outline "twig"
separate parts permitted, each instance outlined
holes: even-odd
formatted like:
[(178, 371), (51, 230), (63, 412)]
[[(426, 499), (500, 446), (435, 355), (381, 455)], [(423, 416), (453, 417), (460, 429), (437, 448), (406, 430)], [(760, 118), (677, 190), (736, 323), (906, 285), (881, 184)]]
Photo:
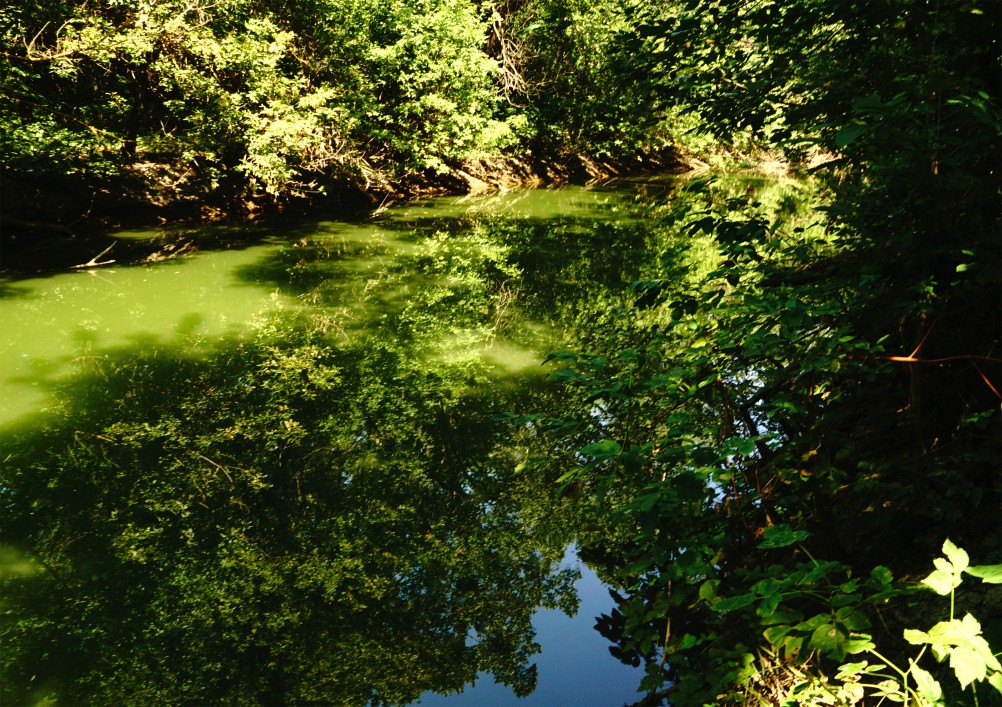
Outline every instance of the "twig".
[(222, 471), (232, 485), (233, 479), (225, 467), (214, 461), (201, 453), (195, 452), (195, 455), (208, 462), (214, 466), (221, 471)]
[(74, 268), (85, 267), (95, 267), (99, 265), (109, 265), (115, 260), (105, 260), (100, 262), (96, 261), (99, 257), (115, 246), (115, 243), (110, 243), (112, 244), (105, 248), (85, 262), (82, 262), (78, 265), (73, 265)]

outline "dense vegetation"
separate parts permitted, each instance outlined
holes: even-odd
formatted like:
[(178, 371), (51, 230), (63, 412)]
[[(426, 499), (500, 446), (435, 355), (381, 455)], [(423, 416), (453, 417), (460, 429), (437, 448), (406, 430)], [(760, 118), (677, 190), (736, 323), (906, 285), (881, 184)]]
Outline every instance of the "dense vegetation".
[[(666, 197), (650, 211), (663, 253), (655, 265), (638, 264), (629, 302), (587, 311), (602, 324), (550, 358), (569, 395), (557, 411), (512, 398), (519, 438), (533, 453), (517, 469), (561, 480), (561, 492), (576, 504), (584, 553), (618, 589), (619, 609), (598, 623), (622, 660), (648, 666), (644, 689), (675, 704), (867, 704), (883, 697), (929, 704), (986, 704), (1002, 690), (1002, 667), (987, 644), (1000, 645), (998, 574), (1002, 496), (1002, 243), (1000, 239), (1000, 4), (991, 0), (799, 0), (639, 2), (552, 0), (380, 2), (337, 0), (277, 3), (217, 2), (26, 3), (0, 10), (9, 69), (2, 79), (5, 193), (30, 201), (56, 184), (101, 193), (132, 183), (195, 197), (268, 195), (277, 200), (348, 185), (362, 189), (441, 172), (502, 153), (576, 151), (617, 157), (658, 150), (692, 127), (719, 145), (760, 145), (812, 166), (816, 197), (766, 194), (723, 177), (693, 180), (685, 200)], [(258, 482), (249, 475), (241, 502), (256, 508), (250, 519), (232, 520), (225, 493), (207, 505), (234, 534), (209, 538), (210, 554), (180, 534), (171, 541), (206, 562), (247, 555), (244, 540), (278, 517), (287, 536), (266, 541), (322, 547), (319, 527), (339, 523), (332, 488), (316, 491), (332, 508), (255, 506)], [(280, 390), (317, 427), (338, 425), (312, 402), (343, 383), (339, 373), (368, 360), (314, 358), (294, 365), (319, 375), (293, 396), (284, 377), (290, 359), (265, 343), (235, 349), (257, 370), (256, 391)], [(128, 422), (94, 432), (120, 445), (107, 453), (66, 427), (59, 465), (88, 471), (101, 454), (127, 469), (182, 427), (151, 400), (155, 426)], [(321, 461), (290, 426), (280, 459), (251, 450), (294, 500)], [(242, 589), (225, 576), (218, 586), (281, 605), (324, 596), (324, 586), (298, 586), (285, 575)], [(139, 519), (119, 518), (101, 501), (124, 481), (91, 476), (92, 512), (117, 529), (106, 537), (141, 540)], [(131, 563), (150, 613), (174, 604), (189, 588), (157, 583), (155, 573)], [(177, 394), (194, 417), (207, 415), (197, 392), (229, 365), (225, 357), (194, 370)], [(311, 700), (310, 677), (276, 672), (260, 689)], [(185, 447), (156, 452), (194, 469), (199, 445), (230, 443), (185, 432)], [(518, 684), (517, 641), (500, 649), (499, 672)], [(291, 629), (277, 625), (254, 651), (293, 640)], [(448, 554), (430, 540), (428, 560), (453, 571)], [(504, 260), (493, 286), (531, 265)], [(388, 686), (376, 699), (410, 700), (414, 689)], [(33, 515), (22, 508), (13, 529), (31, 539)], [(214, 491), (185, 487), (192, 509)], [(117, 564), (132, 547), (98, 548)], [(53, 529), (51, 552), (57, 559), (68, 541)], [(208, 626), (227, 626), (227, 616), (192, 616)], [(437, 676), (435, 686), (452, 690), (457, 675)], [(336, 436), (343, 448), (377, 441)], [(347, 409), (366, 396), (340, 392)], [(447, 429), (427, 421), (427, 440)], [(433, 470), (410, 469), (417, 484)], [(383, 602), (392, 591), (364, 588)], [(410, 419), (433, 414), (419, 404)]]
[[(999, 594), (974, 585), (952, 600), (968, 558), (948, 537), (982, 561), (1000, 561), (1001, 343), (999, 4), (971, 2), (722, 2), (694, 0), (644, 12), (626, 41), (667, 100), (692, 113), (723, 141), (740, 134), (795, 155), (818, 154), (815, 174), (823, 197), (809, 217), (709, 178), (691, 183), (703, 202), (665, 203), (661, 222), (677, 236), (658, 269), (638, 275), (633, 306), (614, 310), (605, 332), (555, 356), (555, 374), (580, 394), (577, 413), (536, 421), (542, 438), (538, 464), (564, 469), (564, 481), (607, 521), (586, 548), (620, 582), (619, 609), (598, 623), (624, 660), (647, 664), (646, 688), (678, 705), (738, 702), (852, 704), (888, 699), (926, 704), (963, 704), (999, 698), (1002, 675), (973, 615), (997, 618), (988, 631), (999, 645)], [(929, 602), (913, 582), (926, 575), (943, 548), (928, 584), (952, 601)], [(553, 456), (571, 438), (575, 453)], [(942, 672), (946, 658), (957, 677)]]
[(0, 8), (0, 27), (7, 69), (0, 74), (0, 114), (7, 209), (28, 205), (52, 217), (52, 194), (63, 196), (63, 223), (78, 219), (90, 208), (105, 209), (124, 193), (163, 205), (248, 207), (248, 198), (259, 203), (356, 191), (383, 192), (433, 180), (467, 162), (508, 154), (552, 156), (565, 151), (620, 156), (663, 148), (666, 137), (650, 134), (659, 114), (645, 111), (641, 95), (622, 82), (614, 67), (623, 59), (613, 40), (627, 28), (631, 2), (412, 0), (168, 1), (131, 1), (98, 3), (24, 2)]

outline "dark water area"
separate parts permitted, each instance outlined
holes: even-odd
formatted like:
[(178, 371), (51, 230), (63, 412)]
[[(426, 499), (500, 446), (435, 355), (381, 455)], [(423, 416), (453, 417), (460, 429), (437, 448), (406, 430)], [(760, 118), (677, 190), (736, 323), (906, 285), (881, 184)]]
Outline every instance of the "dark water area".
[[(164, 262), (0, 282), (0, 463), (3, 703), (8, 704), (576, 704), (621, 704), (635, 700), (641, 673), (616, 661), (592, 626), (612, 602), (597, 576), (569, 552), (581, 521), (572, 498), (558, 496), (555, 479), (536, 473), (528, 456), (534, 430), (512, 422), (512, 415), (559, 411), (562, 393), (541, 365), (549, 351), (580, 345), (661, 252), (648, 205), (672, 198), (674, 183), (667, 179), (425, 201), (387, 211), (364, 223), (314, 222), (276, 229), (251, 245), (202, 252)], [(156, 233), (126, 233), (121, 239), (157, 238)]]

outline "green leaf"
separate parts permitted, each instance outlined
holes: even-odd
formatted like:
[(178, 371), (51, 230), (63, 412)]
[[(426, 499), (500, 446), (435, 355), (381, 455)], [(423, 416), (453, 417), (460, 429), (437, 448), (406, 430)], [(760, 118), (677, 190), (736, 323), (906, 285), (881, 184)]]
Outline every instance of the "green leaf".
[(971, 614), (967, 613), (961, 620), (961, 625), (967, 637), (971, 638), (981, 634), (981, 626), (977, 619)]
[(988, 676), (987, 681), (1000, 693), (1002, 693), (1002, 673), (998, 672), (995, 672)]
[(801, 636), (787, 636), (783, 643), (782, 648), (785, 654), (788, 659), (795, 659), (803, 649), (805, 638)]
[(982, 656), (976, 651), (967, 647), (959, 646), (950, 651), (950, 665), (963, 689), (973, 682), (986, 679), (987, 674), (987, 666)]
[(599, 459), (614, 456), (620, 452), (622, 448), (618, 442), (610, 439), (606, 439), (599, 442), (593, 443), (586, 446), (580, 450), (581, 454)]
[(875, 645), (868, 634), (859, 634), (852, 637), (845, 643), (845, 649), (848, 654), (857, 653), (875, 650)]
[(628, 505), (631, 510), (637, 510), (641, 512), (648, 512), (655, 506), (662, 497), (661, 491), (655, 491), (638, 497)]
[(955, 571), (954, 570), (952, 563), (946, 558), (941, 557), (933, 559), (933, 563), (937, 570), (944, 573), (951, 574)]
[(862, 672), (868, 666), (868, 661), (859, 661), (861, 662), (848, 663), (841, 665), (837, 674), (835, 679), (843, 681), (848, 677), (854, 676)]
[(793, 629), (791, 625), (781, 625), (771, 626), (763, 632), (763, 635), (769, 643), (775, 646), (779, 644), (782, 639), (788, 635)]
[(819, 650), (828, 653), (836, 652), (840, 649), (844, 650), (844, 636), (839, 632), (837, 627), (834, 624), (828, 623), (816, 628), (812, 634), (810, 640), (810, 645)]
[(969, 565), (969, 557), (965, 550), (959, 548), (948, 539), (944, 543), (942, 550), (953, 566), (954, 571), (958, 573), (964, 571)]
[(934, 679), (932, 675), (917, 665), (913, 662), (910, 668), (910, 673), (915, 681), (917, 690), (920, 696), (933, 705), (940, 703), (943, 697), (942, 689), (939, 683)]
[(831, 622), (831, 618), (829, 614), (819, 614), (807, 620), (802, 622), (796, 626), (796, 629), (800, 631), (813, 631), (822, 626), (829, 625)]
[(761, 549), (772, 549), (785, 547), (804, 540), (811, 535), (806, 531), (801, 530), (797, 531), (792, 530), (787, 524), (766, 527), (763, 534), (764, 538), (762, 542), (757, 546)]
[(699, 597), (704, 600), (708, 601), (716, 597), (720, 581), (721, 580), (708, 580), (701, 585), (699, 591)]
[(761, 624), (764, 625), (790, 624), (795, 624), (801, 621), (802, 617), (802, 613), (793, 609), (784, 606), (780, 606), (770, 615), (762, 617)]
[(980, 624), (968, 613), (963, 620), (954, 619), (937, 623), (928, 633), (928, 642), (939, 645), (947, 646), (965, 643), (980, 633)]
[(570, 368), (566, 367), (552, 372), (550, 376), (555, 379), (561, 381), (568, 382), (572, 381), (583, 380), (586, 376)]
[(757, 615), (761, 617), (767, 617), (774, 614), (781, 600), (780, 595), (776, 594), (765, 598), (761, 601), (756, 610)]
[(866, 132), (865, 127), (858, 123), (850, 123), (841, 127), (837, 132), (834, 139), (836, 147), (841, 150), (846, 147)]
[(582, 471), (576, 468), (563, 474), (556, 480), (558, 484), (566, 484), (582, 475)]
[(734, 455), (739, 456), (748, 456), (752, 454), (756, 451), (756, 444), (754, 439), (734, 437), (726, 441), (724, 445), (724, 453), (728, 456)]
[(905, 629), (903, 636), (908, 643), (915, 645), (920, 645), (931, 642), (929, 636), (926, 632), (914, 629)]
[(836, 622), (844, 626), (850, 631), (859, 631), (870, 627), (871, 623), (865, 615), (855, 610), (851, 607), (844, 607), (836, 612)]
[(777, 594), (783, 586), (779, 580), (770, 577), (762, 580), (753, 585), (751, 590), (759, 596), (766, 597)]
[(548, 354), (544, 359), (543, 364), (547, 363), (552, 360), (561, 361), (576, 361), (580, 357), (576, 353), (568, 351), (555, 351)]
[(678, 650), (687, 650), (697, 645), (701, 641), (695, 636), (686, 632), (683, 636), (678, 646)]
[(948, 571), (938, 569), (922, 580), (922, 584), (924, 584), (932, 589), (937, 593), (944, 596), (949, 595), (960, 583), (960, 577)]
[(840, 594), (831, 598), (830, 602), (832, 607), (841, 607), (840, 611), (860, 603), (860, 596), (857, 594)]
[(871, 578), (878, 582), (880, 585), (888, 585), (892, 583), (893, 577), (891, 570), (883, 566), (876, 566), (871, 571)]
[(724, 599), (722, 599), (711, 606), (715, 611), (726, 612), (733, 611), (747, 606), (753, 603), (756, 599), (755, 595), (748, 593)]
[(984, 582), (992, 584), (1002, 584), (1002, 565), (991, 565), (989, 566), (971, 566), (964, 569), (968, 574), (980, 578)]

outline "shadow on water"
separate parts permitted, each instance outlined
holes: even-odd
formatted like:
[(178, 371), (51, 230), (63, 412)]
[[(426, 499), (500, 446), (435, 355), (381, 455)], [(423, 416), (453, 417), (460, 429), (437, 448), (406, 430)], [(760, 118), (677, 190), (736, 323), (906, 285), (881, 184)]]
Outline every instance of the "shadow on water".
[(12, 286), (12, 284), (8, 282), (4, 282), (0, 281), (0, 300), (5, 299), (23, 297), (28, 296), (29, 290)]
[[(3, 243), (0, 252), (0, 275), (9, 283), (48, 277), (81, 270), (100, 270), (102, 265), (111, 264), (118, 268), (148, 266), (192, 254), (245, 249), (298, 237), (313, 230), (313, 222), (300, 217), (276, 217), (266, 221), (235, 224), (202, 224), (195, 226), (169, 226), (136, 230), (114, 231), (97, 235), (23, 238)], [(357, 217), (347, 223), (364, 223), (369, 217)], [(0, 285), (0, 297), (5, 296), (4, 287)]]

